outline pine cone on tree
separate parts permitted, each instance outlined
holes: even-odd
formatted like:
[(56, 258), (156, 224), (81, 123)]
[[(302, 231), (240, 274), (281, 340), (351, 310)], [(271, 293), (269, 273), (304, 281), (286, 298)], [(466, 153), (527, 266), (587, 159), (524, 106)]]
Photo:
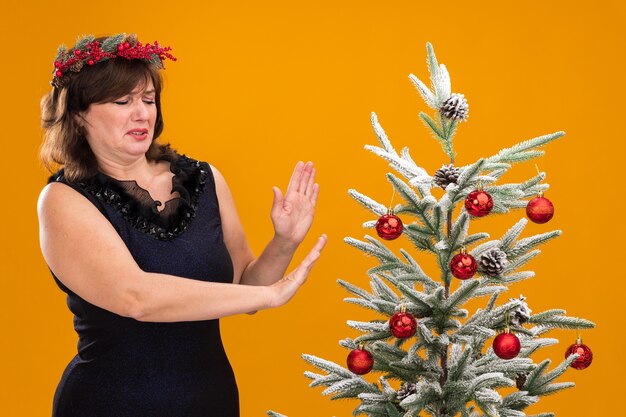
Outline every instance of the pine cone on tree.
[(397, 399), (400, 401), (404, 400), (404, 399), (413, 394), (417, 393), (417, 384), (413, 383), (403, 383), (400, 388), (397, 392)]
[(434, 180), (437, 185), (445, 190), (448, 185), (452, 183), (456, 184), (457, 183), (460, 171), (459, 168), (455, 168), (453, 164), (446, 165), (444, 164), (440, 169), (435, 172), (434, 176)]
[[(528, 305), (525, 301), (526, 298), (522, 295), (520, 295), (519, 300), (521, 301), (521, 305), (517, 309), (512, 312), (510, 319), (511, 324), (516, 325), (521, 325), (527, 322), (530, 318), (532, 310), (530, 309)], [(508, 299), (511, 301), (517, 300), (513, 298)]]
[(520, 390), (522, 390), (523, 386), (525, 383), (527, 379), (527, 374), (525, 374), (521, 373), (523, 374), (518, 374), (518, 375), (516, 379), (516, 387)]
[(440, 109), (441, 113), (448, 119), (454, 120), (456, 119), (460, 119), (460, 121), (465, 121), (468, 117), (469, 106), (463, 94), (453, 93), (443, 104)]
[(482, 255), (480, 261), (481, 270), (492, 277), (496, 277), (500, 275), (508, 264), (507, 256), (501, 249), (495, 248)]

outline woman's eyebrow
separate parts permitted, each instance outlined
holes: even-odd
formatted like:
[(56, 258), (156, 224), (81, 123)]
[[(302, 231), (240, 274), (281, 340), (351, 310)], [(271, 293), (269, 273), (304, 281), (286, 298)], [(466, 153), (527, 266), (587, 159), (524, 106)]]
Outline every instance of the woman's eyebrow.
[(148, 90), (134, 92), (129, 93), (134, 96), (143, 96), (153, 94), (155, 94), (155, 89), (152, 89)]

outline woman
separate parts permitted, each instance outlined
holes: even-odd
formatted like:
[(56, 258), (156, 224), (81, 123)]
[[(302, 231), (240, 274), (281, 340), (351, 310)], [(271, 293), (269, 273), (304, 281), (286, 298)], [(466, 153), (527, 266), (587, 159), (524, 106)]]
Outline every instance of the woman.
[(276, 187), (271, 215), (276, 234), (259, 257), (255, 259), (242, 230), (230, 192), (221, 174), (207, 163), (194, 160), (156, 142), (164, 126), (160, 106), (161, 81), (159, 71), (165, 59), (174, 59), (159, 43), (143, 45), (133, 36), (118, 35), (106, 38), (84, 37), (70, 51), (61, 48), (55, 62), (53, 89), (41, 102), (45, 139), (40, 154), (48, 169), (56, 162), (64, 167), (51, 176), (39, 199), (40, 241), (43, 255), (59, 287), (66, 293), (79, 338), (78, 353), (65, 370), (54, 397), (53, 416), (138, 416), (213, 416), (226, 417), (239, 415), (237, 389), (234, 377), (221, 343), (218, 318), (281, 306), (292, 298), (306, 278), (327, 240), (322, 236), (296, 270), (283, 277), (291, 258), (311, 226), (318, 190), (312, 163), (297, 164), (284, 197)]

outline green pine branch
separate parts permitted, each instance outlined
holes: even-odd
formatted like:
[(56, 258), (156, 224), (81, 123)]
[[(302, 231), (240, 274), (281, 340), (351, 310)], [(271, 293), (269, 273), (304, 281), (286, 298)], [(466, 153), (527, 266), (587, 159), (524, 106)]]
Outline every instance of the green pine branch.
[(93, 35), (88, 35), (86, 36), (80, 37), (77, 41), (73, 49), (74, 50), (79, 50), (84, 51), (87, 45), (88, 44), (94, 41), (94, 39), (95, 39)]
[(371, 198), (351, 188), (348, 192), (350, 196), (365, 208), (370, 211), (374, 214), (378, 216), (385, 214), (388, 210), (386, 206), (377, 202)]
[(123, 42), (125, 37), (125, 34), (121, 33), (107, 38), (104, 40), (101, 46), (103, 51), (112, 53), (117, 51), (117, 47), (119, 43)]

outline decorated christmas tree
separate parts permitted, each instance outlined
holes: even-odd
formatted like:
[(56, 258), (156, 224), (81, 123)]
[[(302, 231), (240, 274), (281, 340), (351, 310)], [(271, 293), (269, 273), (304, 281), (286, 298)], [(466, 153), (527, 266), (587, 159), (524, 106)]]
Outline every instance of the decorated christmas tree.
[[(312, 355), (304, 354), (304, 359), (325, 373), (306, 372), (312, 387), (325, 386), (323, 393), (335, 399), (352, 398), (359, 400), (354, 415), (398, 417), (404, 416), (465, 417), (523, 417), (526, 409), (541, 397), (574, 386), (572, 382), (554, 382), (570, 367), (581, 370), (590, 365), (593, 352), (579, 339), (565, 351), (565, 360), (553, 368), (549, 359), (535, 363), (532, 356), (540, 349), (559, 342), (545, 335), (552, 329), (589, 329), (595, 325), (582, 318), (568, 317), (563, 309), (553, 309), (533, 314), (525, 298), (505, 298), (501, 295), (513, 284), (534, 277), (534, 273), (523, 268), (540, 253), (539, 246), (560, 235), (559, 229), (521, 238), (528, 220), (523, 218), (497, 239), (475, 230), (480, 225), (479, 218), (525, 210), (525, 217), (538, 224), (548, 223), (554, 213), (554, 205), (542, 194), (549, 187), (542, 172), (520, 183), (504, 183), (500, 178), (516, 163), (529, 161), (545, 154), (540, 147), (562, 136), (564, 132), (557, 132), (522, 142), (465, 166), (456, 166), (453, 139), (461, 123), (468, 119), (468, 105), (463, 95), (451, 92), (451, 81), (446, 67), (438, 63), (431, 44), (427, 44), (431, 89), (413, 74), (410, 78), (427, 105), (434, 110), (434, 117), (422, 112), (420, 118), (433, 137), (440, 143), (449, 161), (431, 176), (412, 159), (406, 147), (399, 154), (388, 139), (375, 114), (370, 118), (380, 146), (365, 146), (368, 150), (386, 160), (397, 173), (387, 173), (393, 194), (403, 201), (392, 209), (353, 189), (349, 194), (378, 219), (364, 223), (365, 228), (375, 228), (378, 238), (366, 236), (364, 240), (345, 238), (347, 243), (377, 260), (379, 264), (368, 270), (371, 289), (365, 290), (343, 280), (337, 281), (352, 295), (344, 300), (369, 310), (369, 321), (348, 321), (348, 325), (362, 334), (354, 339), (346, 338), (339, 343), (349, 351), (346, 367)], [(411, 243), (414, 253), (401, 249), (397, 255), (383, 243), (400, 237)], [(438, 277), (426, 275), (419, 262), (429, 256), (434, 258), (440, 272)], [(473, 298), (485, 303), (471, 316), (464, 307)], [(374, 371), (381, 376), (372, 384), (364, 375)], [(431, 193), (438, 186), (444, 194), (438, 199)], [(534, 417), (549, 417), (554, 413), (540, 413)]]

